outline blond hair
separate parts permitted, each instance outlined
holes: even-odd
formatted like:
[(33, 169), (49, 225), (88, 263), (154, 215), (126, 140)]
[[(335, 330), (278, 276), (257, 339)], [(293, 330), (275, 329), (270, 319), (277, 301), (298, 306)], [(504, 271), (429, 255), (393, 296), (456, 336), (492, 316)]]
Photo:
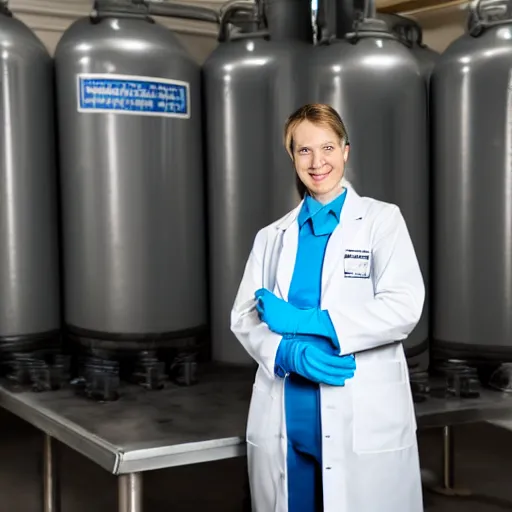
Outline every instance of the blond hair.
[(338, 136), (342, 147), (349, 143), (347, 131), (343, 121), (337, 111), (327, 104), (314, 103), (304, 105), (290, 115), (285, 124), (284, 131), (284, 144), (288, 153), (293, 161), (293, 133), (299, 124), (304, 121), (308, 121), (314, 124), (327, 126)]

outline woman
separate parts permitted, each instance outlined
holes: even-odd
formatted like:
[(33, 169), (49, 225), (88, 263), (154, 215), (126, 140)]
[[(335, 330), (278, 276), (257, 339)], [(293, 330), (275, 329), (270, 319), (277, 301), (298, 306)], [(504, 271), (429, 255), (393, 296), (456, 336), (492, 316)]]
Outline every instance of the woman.
[(248, 466), (254, 512), (417, 512), (423, 511), (414, 409), (409, 385), (407, 365), (401, 341), (412, 331), (421, 316), (425, 291), (418, 263), (403, 217), (398, 206), (359, 196), (343, 177), (349, 151), (346, 129), (337, 112), (325, 104), (306, 105), (290, 116), (285, 127), (285, 144), (306, 193), (298, 207), (257, 234), (232, 311), (231, 330), (258, 365), (247, 424)]

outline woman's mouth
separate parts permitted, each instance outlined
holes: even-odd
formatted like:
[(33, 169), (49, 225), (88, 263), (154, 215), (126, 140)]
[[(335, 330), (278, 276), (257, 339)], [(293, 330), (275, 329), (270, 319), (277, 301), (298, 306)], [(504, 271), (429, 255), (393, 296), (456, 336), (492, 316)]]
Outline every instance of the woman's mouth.
[(315, 182), (320, 182), (327, 178), (331, 171), (328, 171), (328, 172), (320, 174), (310, 174), (310, 175)]

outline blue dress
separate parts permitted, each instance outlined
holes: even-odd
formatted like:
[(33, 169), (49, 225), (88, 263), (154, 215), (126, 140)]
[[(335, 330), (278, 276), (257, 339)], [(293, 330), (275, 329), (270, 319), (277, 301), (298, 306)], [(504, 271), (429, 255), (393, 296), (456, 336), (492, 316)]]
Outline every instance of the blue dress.
[[(323, 512), (322, 479), (322, 447), (319, 385), (291, 372), (285, 383), (285, 408), (288, 444), (287, 464), (288, 482), (288, 512)], [(298, 249), (288, 297), (288, 302), (299, 308), (320, 307), (322, 268), (326, 248), (330, 235), (338, 225), (347, 190), (327, 205), (323, 205), (307, 194), (298, 218), (299, 228)], [(327, 339), (313, 336), (301, 336), (301, 340), (308, 340), (329, 350), (334, 352), (334, 348)], [(280, 353), (278, 349), (276, 360), (276, 373), (281, 376), (280, 365)]]

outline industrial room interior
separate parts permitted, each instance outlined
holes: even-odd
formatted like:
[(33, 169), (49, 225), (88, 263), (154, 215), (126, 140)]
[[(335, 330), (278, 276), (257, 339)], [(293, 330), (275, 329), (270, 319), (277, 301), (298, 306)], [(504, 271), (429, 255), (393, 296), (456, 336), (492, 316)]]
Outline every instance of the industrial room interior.
[[(483, 421), (453, 427), (453, 457), (456, 488), (468, 489), (471, 493), (449, 496), (426, 489), (424, 495), (425, 512), (495, 512), (512, 509), (512, 487), (508, 469), (512, 460), (512, 432)], [(244, 456), (230, 459), (146, 472), (144, 479), (144, 512), (194, 512), (205, 511), (246, 512), (246, 466)], [(0, 407), (0, 512), (41, 512), (43, 467), (41, 461), (43, 454), (42, 431)], [(61, 501), (61, 510), (44, 509), (44, 512), (109, 512), (117, 509), (118, 499), (115, 477), (86, 458), (60, 443), (56, 443)], [(455, 40), (465, 33), (468, 15), (468, 1), (459, 0), (376, 0), (377, 10), (382, 13), (399, 14), (417, 21), (423, 29), (423, 43), (440, 54)], [(52, 56), (62, 35), (74, 21), (91, 13), (92, 0), (10, 0), (9, 7), (14, 15), (34, 31)], [(218, 29), (215, 24), (176, 18), (157, 18), (175, 33), (198, 64), (202, 65), (217, 46)], [(427, 482), (437, 484), (443, 479), (443, 429), (418, 430), (421, 464)], [(180, 3), (219, 10), (226, 0), (179, 0)], [(371, 493), (371, 481), (367, 487)]]

